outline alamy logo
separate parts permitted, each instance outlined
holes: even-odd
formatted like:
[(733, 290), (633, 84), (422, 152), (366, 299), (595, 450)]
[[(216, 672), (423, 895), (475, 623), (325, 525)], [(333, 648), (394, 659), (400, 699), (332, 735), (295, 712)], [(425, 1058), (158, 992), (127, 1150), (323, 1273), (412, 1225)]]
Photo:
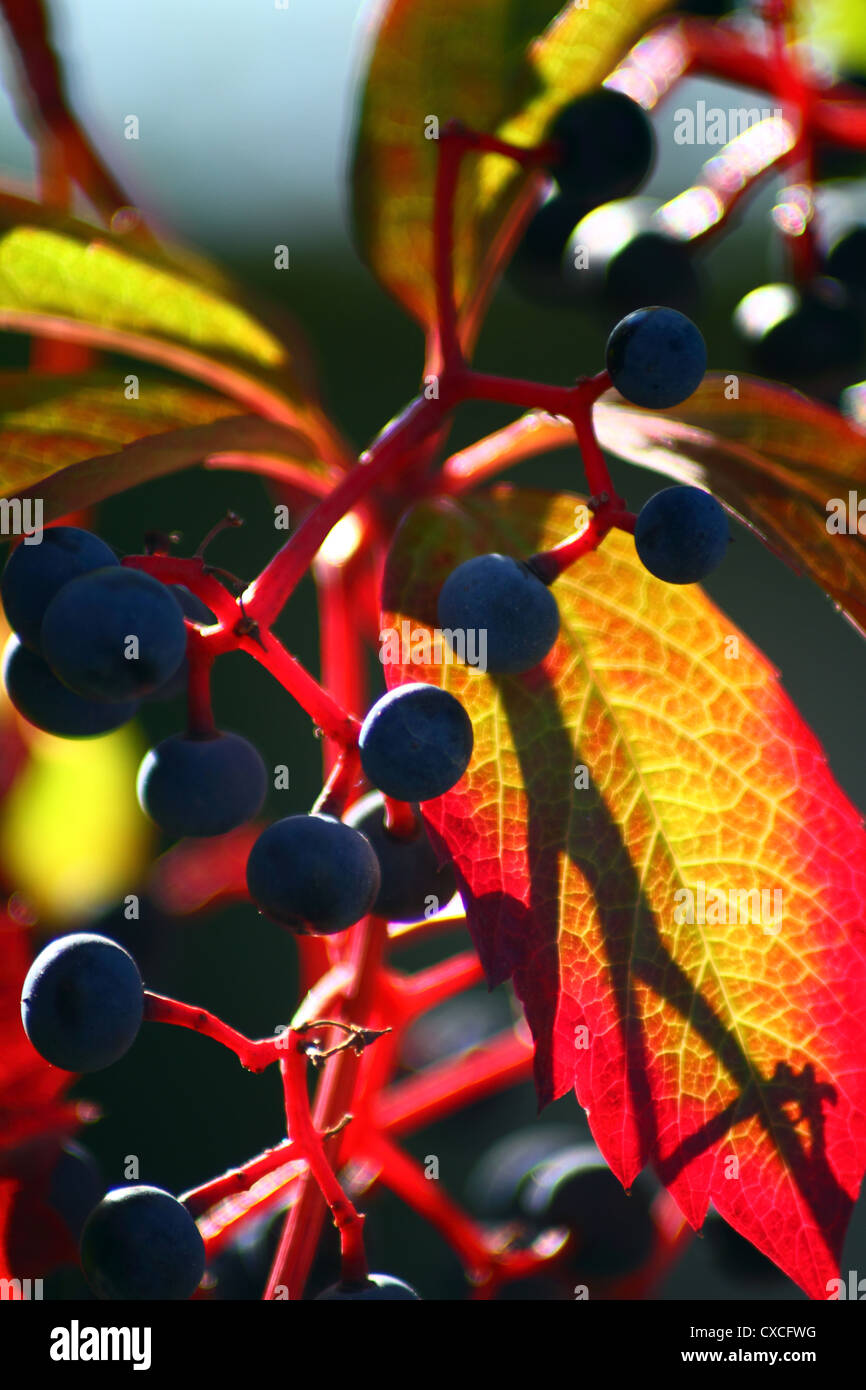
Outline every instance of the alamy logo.
[(23, 536), (23, 543), (27, 545), (40, 544), (43, 536), (43, 517), (44, 505), (42, 499), (20, 498), (0, 498), (0, 534), (7, 536)]
[(860, 1278), (856, 1270), (848, 1270), (847, 1275), (847, 1281), (842, 1278), (835, 1278), (828, 1280), (826, 1286), (828, 1301), (849, 1300), (866, 1301), (866, 1278)]
[(78, 1320), (73, 1319), (68, 1327), (60, 1326), (53, 1328), (51, 1332), (50, 1358), (55, 1361), (132, 1361), (134, 1370), (148, 1370), (151, 1365), (151, 1344), (152, 1332), (149, 1327), (101, 1327), (87, 1326), (81, 1327)]
[(0, 1301), (26, 1301), (43, 1299), (43, 1282), (41, 1278), (34, 1279), (0, 1278)]
[(438, 665), (460, 663), (483, 671), (487, 670), (487, 629), (441, 629), (413, 628), (408, 620), (403, 619), (399, 628), (382, 629), (379, 634), (379, 659), (382, 664), (419, 665)]
[(783, 892), (781, 888), (758, 890), (732, 889), (727, 892), (721, 889), (709, 888), (703, 880), (699, 880), (695, 890), (684, 888), (675, 892), (674, 920), (678, 925), (693, 924), (709, 925), (724, 924), (762, 925), (766, 934), (777, 934), (781, 928)]
[(733, 108), (707, 107), (705, 100), (698, 100), (694, 108), (678, 108), (674, 113), (674, 142), (680, 145), (724, 145), (752, 127), (770, 119), (780, 124), (784, 122), (784, 111), (780, 108)]
[(824, 506), (827, 512), (826, 529), (831, 534), (855, 534), (866, 535), (866, 497), (860, 499), (856, 491), (850, 490), (846, 499), (840, 498), (830, 498)]

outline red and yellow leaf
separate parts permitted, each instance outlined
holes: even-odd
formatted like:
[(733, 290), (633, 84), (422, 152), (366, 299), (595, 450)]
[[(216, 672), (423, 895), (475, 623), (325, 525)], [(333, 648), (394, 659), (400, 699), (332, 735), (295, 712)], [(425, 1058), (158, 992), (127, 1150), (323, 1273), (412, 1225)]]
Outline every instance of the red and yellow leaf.
[[(808, 573), (862, 630), (866, 631), (866, 517), (858, 517), (855, 510), (866, 482), (866, 437), (837, 411), (783, 386), (740, 375), (737, 400), (725, 396), (727, 377), (710, 372), (697, 392), (684, 403), (668, 411), (647, 412), (609, 395), (595, 405), (593, 419), (598, 440), (613, 454), (681, 481), (705, 486), (756, 531), (775, 552), (796, 570)], [(571, 422), (533, 411), (446, 461), (445, 474), (459, 491), (527, 458), (561, 447), (576, 448)], [(838, 513), (842, 513), (845, 530), (827, 529)], [(853, 513), (849, 494), (855, 493)]]
[(227, 458), (242, 468), (245, 456), (268, 454), (271, 474), (289, 481), (309, 480), (314, 491), (334, 480), (334, 471), (322, 462), (305, 433), (256, 415), (239, 415), (237, 404), (211, 393), (138, 376), (138, 397), (127, 399), (122, 376), (102, 372), (80, 377), (7, 373), (0, 377), (0, 495), (41, 498), (45, 521), (52, 520), (143, 482), (201, 462), (220, 464)]
[(153, 362), (210, 385), (250, 409), (304, 432), (332, 462), (346, 463), (343, 445), (314, 400), (311, 367), (302, 341), (294, 326), (284, 325), (280, 338), (256, 319), (219, 279), (187, 257), (173, 258), (166, 251), (131, 243), (122, 237), (9, 195), (0, 199), (0, 328), (75, 342)]
[[(460, 664), (386, 666), (388, 685), (426, 678), (455, 692), (472, 715), (476, 743), (470, 768), (452, 792), (424, 807), (425, 820), (453, 855), (471, 929), (491, 983), (513, 977), (536, 1042), (536, 1080), (543, 1102), (574, 1087), (605, 1158), (625, 1185), (650, 1161), (693, 1226), (700, 1227), (710, 1203), (815, 1298), (825, 1298), (866, 1163), (866, 841), (860, 817), (833, 781), (820, 747), (787, 698), (768, 663), (696, 586), (667, 587), (642, 569), (629, 536), (615, 532), (554, 585), (562, 616), (561, 636), (543, 666), (523, 676), (494, 679)], [(579, 498), (504, 489), (464, 502), (427, 503), (409, 515), (395, 539), (385, 575), (383, 626), (423, 633), (435, 625), (437, 590), (454, 565), (482, 550), (527, 555), (570, 534)], [(697, 922), (686, 921), (690, 893)]]
[[(559, 106), (603, 80), (635, 37), (666, 7), (668, 0), (594, 0), (586, 8), (567, 4), (558, 16), (556, 0), (474, 0), (391, 0), (383, 6), (372, 43), (358, 121), (353, 162), (354, 221), (361, 251), (381, 282), (425, 327), (434, 319), (432, 218), (437, 142), (425, 136), (425, 124), (431, 115), (441, 123), (453, 119), (524, 145), (538, 143)], [(488, 286), (538, 192), (512, 162), (497, 155), (467, 160), (459, 191), (456, 217), (455, 274), (458, 303), (475, 319), (471, 297)]]

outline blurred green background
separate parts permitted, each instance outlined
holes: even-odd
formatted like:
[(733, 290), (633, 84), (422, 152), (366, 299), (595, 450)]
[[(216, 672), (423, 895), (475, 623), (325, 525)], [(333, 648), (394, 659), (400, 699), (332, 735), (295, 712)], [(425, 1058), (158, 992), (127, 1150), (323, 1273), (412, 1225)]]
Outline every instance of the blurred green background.
[[(305, 329), (317, 357), (323, 400), (339, 426), (359, 448), (417, 391), (421, 367), (421, 336), (355, 259), (344, 215), (343, 171), (354, 86), (370, 11), (343, 0), (291, 0), (288, 11), (243, 0), (190, 0), (118, 7), (109, 0), (52, 4), (76, 104), (109, 163), (166, 230), (210, 251), (269, 315), (290, 311)], [(142, 1179), (178, 1191), (201, 1182), (281, 1138), (281, 1096), (276, 1075), (249, 1076), (219, 1047), (185, 1031), (147, 1027), (124, 1063), (85, 1080), (77, 1091), (101, 1104), (105, 1115), (83, 1135), (112, 1184), (122, 1181), (126, 1156), (138, 1155)], [(862, 714), (866, 661), (864, 642), (811, 583), (789, 572), (741, 527), (730, 560), (706, 584), (710, 594), (776, 665), (789, 694), (821, 740), (839, 784), (861, 809), (866, 807)], [(293, 944), (280, 930), (243, 906), (141, 933), (150, 987), (204, 1005), (245, 1031), (260, 1036), (291, 1017), (297, 998)], [(229, 507), (245, 518), (244, 528), (218, 537), (211, 559), (249, 580), (276, 548), (271, 498), (261, 482), (238, 474), (194, 469), (104, 503), (97, 529), (123, 552), (139, 550), (145, 529), (179, 530), (189, 551)], [(610, 314), (530, 305), (505, 285), (498, 294), (479, 346), (477, 362), (486, 369), (562, 383), (601, 367)], [(268, 764), (288, 764), (292, 790), (271, 793), (267, 814), (308, 810), (320, 787), (320, 750), (307, 719), (254, 662), (234, 655), (218, 664), (214, 689), (218, 723), (254, 738)], [(704, 266), (705, 296), (699, 318), (715, 369), (738, 371), (748, 368), (730, 327), (730, 309), (744, 292), (772, 275), (767, 192)], [(461, 1285), (453, 1256), (420, 1221), (388, 1197), (372, 1196), (368, 1226), (375, 1264), (412, 1281), (426, 1298), (460, 1297)], [(437, 1154), (444, 1187), (460, 1196), (469, 1170), (487, 1144), (535, 1117), (534, 1094), (528, 1085), (477, 1105), (408, 1142), (417, 1155)], [(664, 1298), (802, 1298), (784, 1277), (747, 1285), (724, 1277), (704, 1240), (695, 1240), (659, 1293)], [(703, 152), (673, 146), (670, 108), (658, 120), (660, 160), (649, 190), (668, 197), (685, 184)], [(278, 630), (294, 653), (316, 671), (316, 623), (311, 584), (304, 584), (282, 616)], [(577, 456), (563, 452), (512, 470), (515, 481), (582, 490)], [(0, 167), (26, 175), (29, 149), (8, 106), (0, 110)], [(457, 448), (511, 418), (500, 408), (479, 406), (460, 410), (451, 441)], [(614, 480), (636, 511), (660, 483), (652, 474), (614, 462)], [(146, 707), (141, 723), (150, 742), (182, 727), (183, 704)], [(866, 1212), (860, 1202), (842, 1268), (866, 1269)], [(565, 1097), (544, 1118), (586, 1135), (585, 1122), (573, 1098)], [(25, 364), (26, 346), (11, 338), (0, 342), (6, 364)], [(273, 246), (284, 241), (291, 249), (291, 270), (273, 270)], [(140, 116), (139, 144), (121, 138), (124, 115)], [(474, 1022), (463, 1020), (468, 1035), (491, 1019), (481, 990)]]

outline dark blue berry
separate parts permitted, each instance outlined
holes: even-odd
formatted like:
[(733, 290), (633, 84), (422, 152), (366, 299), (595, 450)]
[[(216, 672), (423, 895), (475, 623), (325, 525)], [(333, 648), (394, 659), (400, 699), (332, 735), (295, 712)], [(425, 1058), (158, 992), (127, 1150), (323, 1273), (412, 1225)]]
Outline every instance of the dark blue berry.
[(223, 834), (251, 819), (261, 808), (267, 792), (268, 774), (260, 755), (252, 744), (237, 734), (222, 732), (210, 737), (172, 736), (160, 743), (145, 755), (138, 772), (137, 791), (141, 807), (164, 832), (174, 838), (189, 836), (203, 837)]
[(545, 1160), (582, 1140), (583, 1134), (575, 1126), (551, 1125), (535, 1125), (505, 1136), (490, 1147), (472, 1170), (467, 1180), (467, 1196), (471, 1209), (490, 1221), (509, 1221), (520, 1217), (524, 1211), (521, 1202), (523, 1188), (535, 1168)]
[(454, 696), (438, 687), (422, 683), (412, 683), (391, 690), (372, 707), (363, 723), (359, 743), (362, 766), (370, 782), (387, 796), (411, 802), (427, 801), (446, 793), (460, 780), (469, 764), (473, 746), (472, 724), (467, 712)]
[(89, 738), (107, 733), (121, 726), (134, 716), (139, 706), (137, 701), (115, 702), (111, 703), (89, 699), (75, 693), (60, 682), (41, 656), (23, 645), (14, 633), (9, 639), (3, 652), (2, 679), (12, 705), (30, 724), (54, 735), (67, 738)]
[(406, 922), (420, 919), (429, 914), (431, 897), (437, 902), (434, 911), (448, 904), (457, 888), (451, 864), (440, 864), (418, 811), (414, 810), (415, 832), (411, 838), (398, 837), (385, 828), (384, 799), (378, 792), (373, 792), (353, 806), (345, 817), (345, 823), (360, 831), (371, 843), (378, 859), (382, 883), (371, 911), (389, 920)]
[(185, 657), (186, 633), (180, 604), (168, 588), (147, 574), (128, 568), (100, 569), (72, 581), (59, 592), (48, 607), (41, 627), (44, 658), (62, 681), (79, 694), (104, 700), (126, 700), (150, 694), (172, 676)]
[(78, 1242), (86, 1219), (105, 1193), (105, 1185), (99, 1165), (91, 1153), (73, 1140), (69, 1140), (64, 1143), (51, 1175), (45, 1200), (61, 1216), (74, 1240)]
[[(438, 600), (438, 623), (449, 642), (448, 634), (474, 632), (482, 636), (486, 646), (486, 670), (494, 674), (514, 674), (532, 669), (544, 659), (556, 641), (560, 624), (559, 610), (552, 592), (524, 563), (507, 556), (494, 553), (475, 557), (459, 565), (444, 582)], [(475, 645), (481, 657), (485, 652), (479, 635)]]
[(20, 543), (10, 555), (0, 580), (0, 594), (9, 624), (28, 648), (37, 652), (40, 648), (40, 629), (47, 607), (62, 587), (79, 576), (99, 568), (118, 565), (117, 557), (100, 538), (85, 530), (73, 527), (50, 527), (45, 531), (39, 544)]
[(574, 1267), (587, 1276), (613, 1277), (641, 1267), (652, 1251), (655, 1240), (655, 1225), (650, 1209), (652, 1193), (649, 1184), (636, 1184), (629, 1195), (611, 1171), (594, 1145), (580, 1145), (545, 1160), (532, 1171), (521, 1193), (520, 1204), (523, 1214), (538, 1227), (560, 1226), (569, 1230), (574, 1236)]
[(643, 108), (629, 96), (612, 88), (603, 86), (577, 97), (557, 115), (548, 133), (548, 139), (559, 142), (562, 154), (550, 168), (561, 189), (595, 206), (622, 197), (634, 191), (650, 170), (654, 159), (655, 143), (652, 126)]
[(768, 284), (751, 291), (740, 301), (734, 312), (734, 324), (749, 348), (755, 367), (764, 375), (799, 384), (825, 379), (830, 373), (847, 371), (857, 365), (863, 346), (863, 328), (860, 316), (847, 291), (837, 280), (825, 276), (800, 289), (784, 284)]
[(51, 1064), (72, 1072), (93, 1072), (109, 1066), (125, 1054), (137, 1036), (143, 1015), (143, 988), (140, 974), (131, 956), (116, 943), (93, 934), (79, 933), (59, 938), (47, 946), (34, 960), (26, 977), (21, 998), (22, 1019), (27, 1036), (38, 1052)]
[(690, 242), (675, 237), (658, 218), (659, 203), (654, 199), (639, 197), (606, 204), (590, 212), (575, 227), (563, 257), (563, 272), (566, 283), (573, 295), (597, 295), (622, 314), (636, 310), (646, 303), (647, 287), (651, 286), (656, 305), (687, 311), (693, 310), (701, 295)]
[(380, 869), (372, 844), (361, 833), (327, 815), (294, 815), (275, 822), (260, 835), (252, 847), (247, 864), (247, 883), (251, 897), (266, 914), (296, 931), (329, 934), (347, 929), (370, 911), (380, 888)]
[(676, 310), (659, 305), (636, 310), (620, 321), (611, 332), (606, 347), (606, 366), (614, 386), (627, 401), (653, 410), (673, 406), (685, 401), (699, 386), (706, 372), (707, 358), (703, 337), (692, 321)]
[[(591, 205), (560, 193), (554, 193), (540, 206), (527, 225), (520, 243), (508, 267), (508, 277), (515, 290), (533, 300), (542, 300), (561, 305), (566, 287), (566, 278), (564, 272), (564, 257), (572, 234)], [(576, 288), (583, 288), (576, 281)]]
[(318, 1295), (315, 1301), (419, 1301), (421, 1296), (409, 1285), (396, 1277), (383, 1274), (371, 1274), (366, 1282), (357, 1284), (341, 1283), (331, 1286)]
[(726, 555), (730, 539), (730, 529), (725, 511), (708, 492), (686, 485), (674, 485), (653, 495), (639, 512), (634, 533), (635, 544), (641, 563), (656, 577), (669, 583), (686, 584), (700, 581), (719, 565)]
[[(184, 618), (200, 626), (208, 626), (216, 623), (216, 617), (202, 601), (184, 585), (172, 584), (167, 586), (175, 596), (181, 608)], [(169, 679), (146, 697), (149, 702), (161, 702), (179, 698), (186, 694), (188, 683), (188, 661), (185, 656), (178, 668)]]
[(138, 1185), (111, 1190), (92, 1212), (85, 1225), (81, 1240), (81, 1259), (84, 1272), (98, 1298), (112, 1300), (181, 1300), (190, 1298), (198, 1286), (205, 1269), (205, 1247), (195, 1222), (185, 1207), (171, 1194), (157, 1187)]

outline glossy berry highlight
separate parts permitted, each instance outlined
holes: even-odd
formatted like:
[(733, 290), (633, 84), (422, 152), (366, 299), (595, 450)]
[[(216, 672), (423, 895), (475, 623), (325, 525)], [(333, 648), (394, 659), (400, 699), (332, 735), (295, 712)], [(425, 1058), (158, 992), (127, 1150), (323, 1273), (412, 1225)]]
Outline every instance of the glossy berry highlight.
[(46, 529), (39, 544), (20, 543), (10, 555), (0, 580), (0, 593), (8, 622), (25, 646), (34, 651), (39, 651), (41, 625), (48, 606), (59, 591), (72, 580), (96, 569), (120, 565), (114, 553), (99, 537), (81, 528), (57, 526)]
[(662, 490), (649, 499), (638, 515), (634, 536), (637, 553), (645, 568), (658, 578), (673, 584), (686, 584), (700, 581), (712, 572), (725, 557), (731, 537), (726, 512), (710, 494), (696, 487), (677, 485)]
[(556, 641), (560, 625), (559, 609), (551, 591), (526, 564), (511, 557), (494, 553), (475, 557), (458, 566), (443, 584), (438, 601), (438, 623), (445, 633), (476, 632), (476, 650), (486, 654), (486, 669), (492, 674), (517, 674), (534, 668), (545, 658)]
[(138, 772), (137, 793), (142, 810), (167, 834), (175, 838), (215, 836), (226, 833), (253, 818), (262, 807), (267, 792), (268, 774), (258, 750), (249, 741), (234, 733), (221, 732), (211, 736), (175, 735), (163, 741), (145, 755)]
[(41, 631), (43, 655), (59, 679), (80, 695), (103, 700), (125, 700), (141, 698), (165, 683), (180, 666), (186, 651), (186, 634), (181, 607), (169, 589), (147, 574), (125, 567), (98, 569), (65, 585), (47, 608)]
[(21, 999), (22, 1022), (29, 1039), (40, 1055), (53, 1065), (72, 1072), (99, 1071), (119, 1060), (135, 1042), (143, 1017), (143, 987), (138, 968), (129, 953), (110, 939), (87, 933), (78, 933), (61, 937), (45, 947), (32, 964), (25, 979)]
[(381, 883), (379, 864), (373, 846), (360, 832), (326, 815), (294, 815), (275, 822), (256, 839), (248, 858), (246, 874), (250, 895), (264, 913), (297, 932), (330, 934), (346, 930), (371, 910)]
[(633, 404), (651, 409), (660, 409), (680, 404), (693, 394), (703, 379), (707, 364), (706, 349), (702, 335), (693, 322), (677, 310), (661, 306), (651, 306), (634, 311), (619, 322), (610, 334), (606, 347), (606, 364), (612, 383), (624, 398)]
[(379, 699), (366, 716), (358, 740), (363, 769), (370, 782), (387, 796), (411, 802), (431, 800), (450, 790), (462, 777), (471, 759), (474, 738), (471, 720), (465, 709), (454, 696), (438, 687), (422, 683), (399, 686)]
[(316, 1297), (316, 1301), (420, 1301), (420, 1295), (409, 1285), (396, 1277), (384, 1274), (372, 1274), (364, 1283), (339, 1283), (326, 1289)]
[(97, 1297), (106, 1300), (184, 1300), (190, 1298), (200, 1283), (205, 1267), (204, 1243), (194, 1220), (185, 1207), (170, 1193), (152, 1186), (138, 1185), (111, 1190), (89, 1215), (83, 1230), (80, 1247), (82, 1268)]

